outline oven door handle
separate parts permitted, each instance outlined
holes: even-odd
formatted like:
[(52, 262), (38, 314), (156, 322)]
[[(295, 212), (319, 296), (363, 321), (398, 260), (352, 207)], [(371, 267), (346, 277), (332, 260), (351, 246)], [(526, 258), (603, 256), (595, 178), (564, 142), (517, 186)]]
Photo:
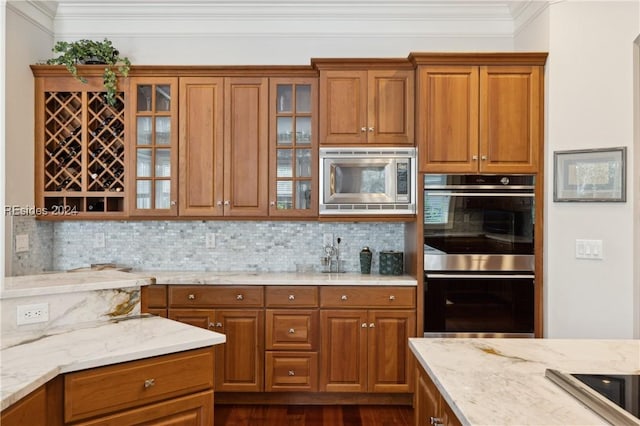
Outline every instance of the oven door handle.
[(535, 194), (533, 193), (509, 192), (495, 192), (491, 193), (487, 192), (486, 193), (480, 192), (469, 192), (433, 191), (427, 191), (423, 194), (426, 196), (456, 196), (479, 197), (529, 197), (533, 198)]
[(511, 274), (507, 275), (501, 274), (458, 274), (438, 273), (432, 274), (427, 272), (426, 277), (427, 278), (463, 279), (465, 278), (474, 279), (531, 279), (535, 278), (535, 274)]

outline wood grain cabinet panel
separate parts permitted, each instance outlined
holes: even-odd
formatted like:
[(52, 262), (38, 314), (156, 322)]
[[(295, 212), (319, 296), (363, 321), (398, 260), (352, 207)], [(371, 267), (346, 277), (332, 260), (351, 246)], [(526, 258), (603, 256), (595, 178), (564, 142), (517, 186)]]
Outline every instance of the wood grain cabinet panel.
[(216, 348), (216, 361), (219, 367), (216, 373), (216, 391), (233, 391), (256, 392), (262, 391), (264, 387), (264, 310), (227, 309), (225, 310), (216, 310), (216, 323), (221, 324), (221, 328), (216, 330), (228, 336), (226, 342)]
[(321, 310), (321, 363), (320, 390), (328, 392), (367, 392), (367, 353), (369, 349), (367, 345), (368, 320), (366, 310), (344, 309), (346, 310)]
[(150, 285), (141, 287), (141, 313), (148, 313), (167, 318), (167, 285)]
[(184, 216), (214, 216), (223, 214), (223, 182), (224, 148), (223, 144), (224, 126), (224, 78), (202, 77), (182, 77), (180, 81), (180, 124), (179, 147), (179, 215)]
[(297, 352), (271, 351), (266, 353), (266, 379), (265, 390), (270, 392), (273, 391), (301, 391), (316, 392), (318, 389), (318, 356), (317, 352)]
[(320, 144), (358, 145), (363, 144), (414, 144), (414, 70), (320, 70)]
[(450, 407), (444, 399), (434, 383), (422, 367), (418, 363), (416, 368), (417, 384), (414, 396), (415, 418), (415, 426), (431, 426), (435, 424), (446, 426), (458, 426), (462, 424), (455, 415)]
[(262, 307), (264, 298), (264, 290), (262, 286), (201, 286), (197, 286), (178, 285), (176, 286), (170, 286), (168, 295), (170, 308), (189, 307), (199, 307), (203, 308), (220, 307)]
[(408, 338), (416, 335), (416, 287), (387, 287), (333, 286), (320, 288), (321, 369), (320, 378), (320, 390), (336, 392), (362, 392), (395, 393), (411, 392), (413, 375), (408, 366), (410, 362), (410, 354), (408, 346)]
[(503, 65), (481, 66), (468, 65), (440, 66), (418, 66), (418, 139), (417, 143), (420, 160), (420, 171), (434, 173), (538, 173), (539, 153), (542, 144), (542, 136), (543, 66), (515, 66)]
[(151, 425), (174, 426), (209, 426), (213, 424), (213, 391), (208, 391), (173, 399), (169, 401), (150, 405), (95, 419), (74, 423), (77, 426), (99, 426), (122, 425)]
[(0, 418), (0, 423), (3, 426), (45, 426), (49, 425), (52, 419), (47, 419), (47, 399), (46, 386), (43, 385), (26, 396), (2, 412)]
[(177, 397), (213, 388), (214, 356), (212, 348), (207, 348), (137, 361), (76, 372), (65, 375), (64, 389), (65, 395), (65, 422), (72, 422)]
[(320, 306), (323, 308), (354, 308), (358, 307), (363, 308), (375, 307), (396, 308), (414, 308), (416, 304), (416, 287), (359, 286), (327, 286), (320, 289)]
[(268, 308), (278, 307), (285, 308), (291, 307), (295, 308), (314, 307), (318, 307), (318, 288), (315, 286), (267, 286), (265, 292), (265, 306)]
[(312, 350), (316, 349), (317, 343), (317, 331), (319, 327), (319, 315), (317, 310), (274, 310), (268, 309), (266, 312), (266, 350)]
[(224, 216), (268, 216), (268, 192), (269, 188), (268, 157), (269, 148), (268, 143), (268, 78), (259, 78), (238, 77), (234, 78), (225, 78), (225, 121), (224, 144)]

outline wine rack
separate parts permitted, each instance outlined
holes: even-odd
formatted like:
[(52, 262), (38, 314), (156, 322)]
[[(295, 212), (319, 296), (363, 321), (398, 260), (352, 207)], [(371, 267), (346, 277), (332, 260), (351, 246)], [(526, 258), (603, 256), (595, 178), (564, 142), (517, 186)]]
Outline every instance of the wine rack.
[(89, 216), (98, 214), (107, 215), (122, 215), (125, 210), (125, 123), (124, 92), (117, 93), (116, 105), (110, 106), (105, 101), (103, 92), (77, 91), (45, 91), (44, 95), (43, 128), (44, 147), (43, 154), (43, 204), (48, 214)]

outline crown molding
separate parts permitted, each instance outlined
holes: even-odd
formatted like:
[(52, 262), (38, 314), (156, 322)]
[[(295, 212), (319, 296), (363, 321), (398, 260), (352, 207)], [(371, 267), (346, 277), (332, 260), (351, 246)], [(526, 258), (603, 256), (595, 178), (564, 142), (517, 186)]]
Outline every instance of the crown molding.
[(196, 34), (200, 36), (255, 35), (272, 35), (285, 34), (289, 36), (332, 35), (374, 36), (379, 33), (383, 23), (385, 35), (433, 36), (437, 35), (480, 36), (504, 37), (513, 35), (513, 17), (507, 1), (413, 0), (347, 0), (296, 0), (238, 0), (234, 1), (204, 0), (179, 1), (175, 0), (59, 0), (55, 22), (56, 37), (63, 39), (78, 35), (86, 37), (98, 36), (173, 35)]
[(524, 29), (542, 13), (548, 8), (550, 1), (546, 0), (528, 0), (524, 1), (515, 1), (510, 3), (510, 8), (514, 25), (514, 36), (519, 34)]
[(46, 33), (52, 36), (54, 35), (54, 22), (56, 15), (58, 3), (55, 1), (47, 1), (23, 0), (19, 1), (9, 0), (6, 3), (7, 8), (31, 23)]

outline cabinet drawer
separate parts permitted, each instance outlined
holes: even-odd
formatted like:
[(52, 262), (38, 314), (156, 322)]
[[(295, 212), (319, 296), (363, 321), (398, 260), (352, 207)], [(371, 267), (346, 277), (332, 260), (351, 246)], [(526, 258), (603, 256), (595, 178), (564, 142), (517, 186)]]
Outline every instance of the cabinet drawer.
[(318, 311), (292, 310), (266, 310), (266, 345), (267, 349), (281, 350), (312, 350), (316, 348), (318, 331), (319, 317)]
[(125, 409), (131, 408), (174, 397), (213, 388), (214, 370), (214, 353), (212, 348), (207, 348), (136, 361), (66, 374), (64, 382), (65, 401), (64, 406), (64, 418), (67, 423)]
[(169, 307), (262, 307), (264, 290), (262, 286), (187, 286), (178, 285), (169, 287)]
[(318, 390), (318, 356), (316, 352), (298, 353), (300, 352), (266, 352), (266, 391), (307, 391), (314, 392)]
[(73, 425), (76, 426), (102, 426), (125, 425), (153, 425), (157, 426), (186, 425), (213, 425), (213, 391), (210, 390), (165, 401), (121, 412), (111, 415), (88, 420)]
[(332, 308), (351, 307), (367, 308), (371, 307), (384, 308), (411, 308), (415, 307), (416, 287), (390, 287), (352, 286), (330, 287), (320, 287), (320, 304), (323, 308), (328, 307)]
[(143, 286), (141, 290), (142, 306), (148, 308), (155, 308), (166, 309), (167, 305), (167, 290), (166, 285), (151, 285), (147, 286)]
[(318, 307), (318, 289), (314, 286), (267, 286), (265, 291), (266, 307)]

